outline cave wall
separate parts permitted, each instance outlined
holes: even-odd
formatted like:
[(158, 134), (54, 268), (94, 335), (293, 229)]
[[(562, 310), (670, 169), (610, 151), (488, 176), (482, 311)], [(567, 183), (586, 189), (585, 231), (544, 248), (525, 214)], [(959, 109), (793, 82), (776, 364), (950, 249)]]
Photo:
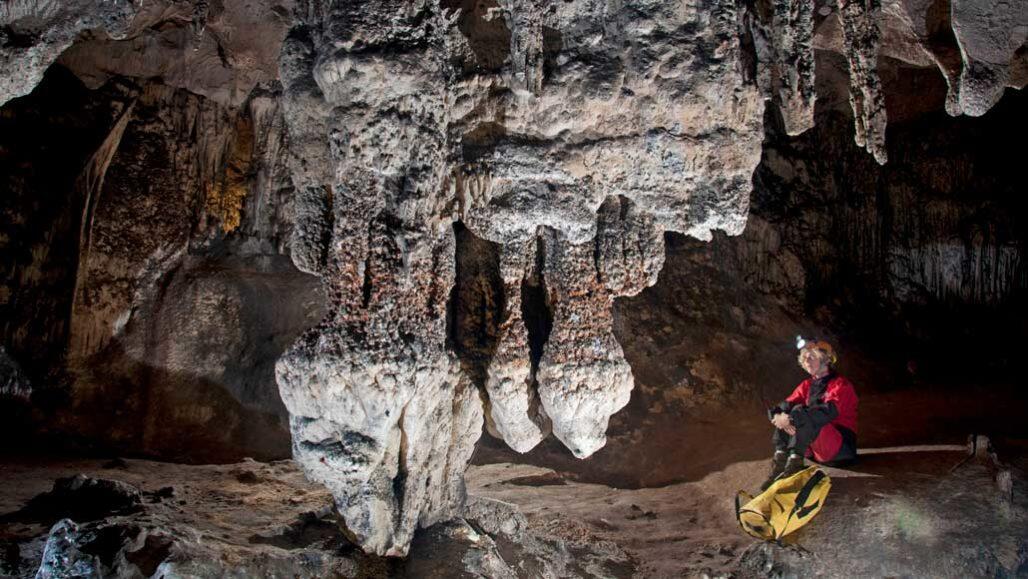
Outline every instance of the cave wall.
[(300, 332), (322, 316), (323, 301), (317, 280), (296, 270), (288, 256), (292, 193), (277, 160), (284, 134), (275, 96), (258, 91), (238, 110), (164, 84), (121, 78), (90, 92), (65, 68), (55, 65), (34, 92), (4, 107), (4, 162), (11, 177), (4, 185), (4, 234), (3, 337), (6, 348), (36, 386), (36, 426), (61, 444), (195, 461), (244, 457), (279, 458), (289, 455), (288, 419), (274, 380), (273, 361)]
[[(938, 109), (892, 125), (887, 143), (891, 161), (884, 167), (869, 163), (841, 136), (849, 120), (844, 111), (825, 106), (815, 129), (795, 139), (785, 138), (770, 124), (761, 165), (755, 173), (749, 238), (743, 275), (763, 291), (774, 290), (823, 323), (831, 323), (886, 358), (903, 363), (911, 361), (939, 377), (952, 372), (974, 374), (969, 359), (978, 359), (982, 366), (1010, 367), (1015, 344), (1024, 336), (1023, 317), (1026, 285), (1025, 250), (1025, 204), (1018, 148), (1009, 146), (1028, 128), (1023, 92), (1009, 89), (1005, 97), (980, 119), (948, 116)], [(941, 104), (943, 89), (914, 69), (895, 82), (918, 86), (921, 98)]]

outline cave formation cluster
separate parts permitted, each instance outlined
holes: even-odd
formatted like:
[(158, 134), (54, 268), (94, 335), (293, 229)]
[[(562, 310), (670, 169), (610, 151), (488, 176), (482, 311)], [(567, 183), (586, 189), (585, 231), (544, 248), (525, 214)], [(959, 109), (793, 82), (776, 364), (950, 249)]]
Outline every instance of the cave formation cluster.
[[(4, 266), (4, 308), (28, 288), (68, 288), (60, 310), (71, 312), (40, 334), (28, 318), (11, 313), (4, 338), (62, 354), (82, 385), (110, 382), (89, 369), (113, 348), (137, 364), (158, 359), (162, 367), (219, 382), (228, 374), (218, 348), (240, 340), (229, 323), (185, 328), (183, 320), (226, 317), (290, 336), (267, 351), (238, 355), (264, 358), (262, 376), (274, 375), (288, 421), (293, 456), (311, 479), (328, 486), (355, 541), (371, 553), (404, 555), (416, 529), (459, 515), (464, 503), (462, 475), (483, 427), (522, 453), (552, 434), (580, 459), (603, 447), (610, 417), (629, 402), (634, 375), (613, 332), (613, 301), (655, 284), (664, 262), (666, 231), (708, 240), (715, 229), (738, 236), (746, 224), (754, 171), (761, 159), (765, 102), (776, 108), (790, 136), (814, 126), (816, 49), (842, 54), (847, 64), (854, 141), (879, 163), (886, 163), (886, 108), (878, 64), (885, 58), (941, 71), (947, 83), (946, 111), (981, 116), (1011, 87), (1027, 81), (1025, 2), (878, 0), (819, 2), (804, 0), (650, 2), (646, 0), (415, 0), (257, 2), (141, 0), (45, 2), (13, 0), (0, 6), (0, 102), (18, 106), (56, 62), (104, 98), (82, 101), (98, 123), (80, 169), (67, 184), (72, 200), (63, 210), (36, 207), (54, 225), (38, 244), (60, 241), (73, 252), (73, 276), (61, 276), (44, 250)], [(479, 376), (470, 374), (451, 343), (450, 312), (456, 274), (457, 224), (497, 253), (496, 342)], [(242, 379), (232, 396), (250, 407), (275, 406)], [(544, 305), (549, 319), (546, 336), (532, 336), (526, 308)], [(160, 445), (165, 426), (146, 423), (134, 443)], [(218, 421), (220, 400), (208, 400), (196, 420)], [(247, 308), (285, 293), (301, 297), (252, 312)], [(41, 273), (19, 289), (13, 282), (25, 269)], [(543, 290), (543, 299), (526, 304), (529, 286)], [(252, 441), (245, 416), (232, 427)]]

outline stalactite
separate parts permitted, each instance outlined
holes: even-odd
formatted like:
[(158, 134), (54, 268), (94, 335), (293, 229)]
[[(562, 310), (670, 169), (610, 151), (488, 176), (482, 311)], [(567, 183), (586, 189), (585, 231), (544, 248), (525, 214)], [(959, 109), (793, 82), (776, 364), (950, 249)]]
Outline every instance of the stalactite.
[(885, 135), (887, 119), (880, 79), (877, 70), (881, 35), (878, 23), (881, 11), (881, 0), (838, 0), (840, 18), (842, 23), (850, 81), (850, 101), (853, 112), (856, 144), (870, 152), (881, 165), (887, 162)]
[(814, 13), (815, 4), (810, 0), (772, 0), (770, 21), (759, 36), (769, 40), (772, 62), (764, 64), (771, 69), (770, 80), (773, 100), (779, 108), (788, 134), (797, 135), (814, 126), (814, 109), (816, 101), (814, 55), (813, 51)]
[(498, 345), (488, 369), (486, 389), (489, 399), (489, 413), (498, 434), (510, 447), (519, 452), (526, 452), (534, 447), (549, 434), (548, 420), (540, 410), (538, 396), (535, 389), (530, 355), (529, 336), (522, 313), (522, 287), (534, 264), (536, 243), (532, 240), (501, 246), (500, 265), (506, 296), (504, 317), (501, 325)]

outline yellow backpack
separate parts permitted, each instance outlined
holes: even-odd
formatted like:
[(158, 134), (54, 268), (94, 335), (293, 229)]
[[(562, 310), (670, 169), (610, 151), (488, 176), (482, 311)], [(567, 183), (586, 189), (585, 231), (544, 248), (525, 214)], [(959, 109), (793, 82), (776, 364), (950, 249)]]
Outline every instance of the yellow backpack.
[(821, 509), (831, 486), (830, 478), (819, 468), (811, 466), (789, 477), (776, 480), (767, 490), (755, 497), (741, 491), (737, 495), (735, 501), (737, 519), (743, 530), (754, 537), (769, 541), (776, 541), (808, 523)]

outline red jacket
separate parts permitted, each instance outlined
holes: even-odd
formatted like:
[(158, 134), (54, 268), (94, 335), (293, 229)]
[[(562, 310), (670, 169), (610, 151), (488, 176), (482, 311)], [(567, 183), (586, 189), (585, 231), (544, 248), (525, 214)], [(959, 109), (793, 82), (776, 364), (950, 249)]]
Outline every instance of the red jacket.
[(833, 375), (829, 380), (819, 401), (811, 399), (811, 386), (815, 380), (809, 378), (800, 383), (793, 392), (786, 400), (790, 407), (797, 405), (812, 406), (832, 402), (839, 414), (828, 423), (845, 427), (854, 433), (857, 433), (858, 403), (858, 398), (851, 382), (847, 379), (839, 375)]

